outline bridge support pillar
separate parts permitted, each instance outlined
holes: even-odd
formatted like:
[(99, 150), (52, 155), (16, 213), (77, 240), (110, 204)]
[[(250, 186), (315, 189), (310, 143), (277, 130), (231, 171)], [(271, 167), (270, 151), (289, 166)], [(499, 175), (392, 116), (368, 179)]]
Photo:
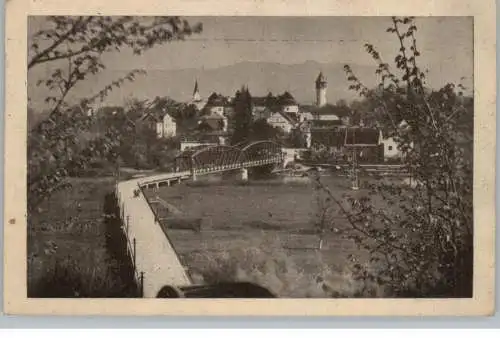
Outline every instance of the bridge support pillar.
[(248, 181), (248, 169), (244, 168), (240, 169), (240, 177), (239, 177), (241, 181)]

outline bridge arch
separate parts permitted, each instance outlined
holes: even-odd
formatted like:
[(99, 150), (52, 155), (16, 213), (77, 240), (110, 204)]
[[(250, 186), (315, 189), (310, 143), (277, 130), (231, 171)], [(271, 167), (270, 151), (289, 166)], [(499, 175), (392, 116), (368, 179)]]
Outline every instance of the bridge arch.
[(267, 140), (258, 141), (252, 142), (244, 146), (241, 150), (240, 162), (263, 162), (263, 164), (268, 164), (266, 162), (281, 162), (283, 159), (283, 147), (276, 142)]
[(225, 170), (232, 168), (237, 168), (239, 163), (238, 161), (241, 156), (241, 150), (237, 147), (226, 145), (215, 145), (200, 149), (193, 153), (191, 157), (191, 163), (193, 167), (192, 169), (198, 172)]
[(200, 146), (187, 149), (177, 156), (175, 160), (176, 171), (189, 171), (193, 174), (198, 174), (236, 169), (243, 167), (257, 166), (271, 164), (282, 163), (284, 156), (281, 145), (272, 141), (262, 140), (264, 141), (245, 142), (236, 146), (224, 145), (220, 145)]

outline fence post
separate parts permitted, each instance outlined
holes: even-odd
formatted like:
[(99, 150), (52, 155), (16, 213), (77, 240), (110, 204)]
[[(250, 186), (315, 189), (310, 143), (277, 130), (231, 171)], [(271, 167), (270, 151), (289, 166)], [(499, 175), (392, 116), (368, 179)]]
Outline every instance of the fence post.
[(141, 286), (139, 287), (141, 288), (140, 291), (141, 297), (144, 297), (144, 273), (145, 272), (141, 271), (140, 276), (140, 282)]
[(133, 243), (133, 262), (134, 270), (136, 270), (136, 239), (134, 236)]

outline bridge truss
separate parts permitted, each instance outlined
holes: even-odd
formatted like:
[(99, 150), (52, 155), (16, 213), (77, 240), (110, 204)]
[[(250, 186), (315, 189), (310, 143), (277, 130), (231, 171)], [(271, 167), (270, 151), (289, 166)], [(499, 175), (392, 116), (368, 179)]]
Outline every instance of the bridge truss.
[(282, 146), (272, 141), (257, 141), (252, 143), (240, 144), (233, 146), (224, 145), (202, 146), (188, 149), (181, 153), (175, 160), (175, 166), (177, 172), (188, 171), (194, 174), (202, 174), (219, 172), (237, 169), (284, 163), (284, 155)]

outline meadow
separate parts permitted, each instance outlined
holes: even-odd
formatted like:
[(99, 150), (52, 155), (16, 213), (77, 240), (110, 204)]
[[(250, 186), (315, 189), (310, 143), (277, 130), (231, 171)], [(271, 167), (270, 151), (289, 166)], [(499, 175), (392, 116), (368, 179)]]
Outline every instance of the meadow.
[(50, 198), (40, 205), (36, 213), (28, 216), (27, 243), (27, 275), (28, 297), (133, 297), (137, 295), (137, 289), (131, 277), (131, 268), (129, 260), (124, 252), (124, 238), (120, 237), (119, 224), (106, 217), (106, 200), (114, 188), (115, 178), (69, 178), (71, 188), (54, 194)]
[[(344, 235), (342, 230), (348, 226), (344, 217), (339, 213), (335, 218), (332, 231), (326, 233), (322, 249), (317, 251), (319, 238), (314, 227), (317, 207), (315, 192), (310, 181), (306, 178), (298, 181), (285, 183), (281, 180), (261, 180), (240, 184), (217, 177), (209, 176), (194, 184), (186, 184), (162, 188), (157, 191), (147, 190), (148, 198), (159, 197), (181, 211), (182, 215), (169, 216), (160, 206), (157, 213), (164, 218), (162, 225), (184, 264), (197, 283), (212, 283), (224, 281), (247, 281), (259, 283), (280, 297), (300, 298), (305, 297), (336, 297), (383, 296), (383, 291), (375, 286), (367, 287), (367, 281), (356, 280), (349, 269), (352, 255), (367, 262), (367, 255), (357, 247), (355, 243)], [(367, 190), (352, 191), (345, 177), (324, 177), (324, 181), (338, 198), (344, 199), (344, 194), (367, 195)], [(192, 221), (197, 219), (201, 226), (200, 231), (186, 229), (185, 223), (181, 228), (176, 226), (183, 217)]]
[[(318, 250), (319, 239), (314, 224), (318, 207), (314, 189), (308, 178), (297, 178), (285, 183), (282, 179), (256, 180), (243, 184), (219, 177), (208, 176), (195, 183), (187, 183), (145, 192), (148, 198), (158, 197), (175, 207), (176, 215), (170, 215), (157, 206), (163, 229), (196, 283), (212, 283), (228, 281), (246, 281), (258, 283), (280, 297), (384, 297), (384, 291), (380, 286), (365, 280), (359, 280), (352, 272), (352, 255), (362, 262), (367, 260), (367, 254), (342, 232), (348, 226), (342, 214), (335, 216), (332, 230), (326, 233), (322, 249)], [(125, 247), (125, 239), (118, 220), (110, 218), (109, 198), (116, 182), (113, 177), (99, 178), (70, 178), (71, 188), (54, 194), (40, 206), (37, 212), (28, 217), (28, 297), (138, 297), (138, 287), (132, 279), (133, 271)], [(345, 194), (365, 195), (367, 190), (352, 191), (347, 180), (341, 177), (324, 177), (323, 182), (328, 185), (337, 198), (345, 199)], [(190, 228), (188, 223), (196, 223), (199, 227)]]

